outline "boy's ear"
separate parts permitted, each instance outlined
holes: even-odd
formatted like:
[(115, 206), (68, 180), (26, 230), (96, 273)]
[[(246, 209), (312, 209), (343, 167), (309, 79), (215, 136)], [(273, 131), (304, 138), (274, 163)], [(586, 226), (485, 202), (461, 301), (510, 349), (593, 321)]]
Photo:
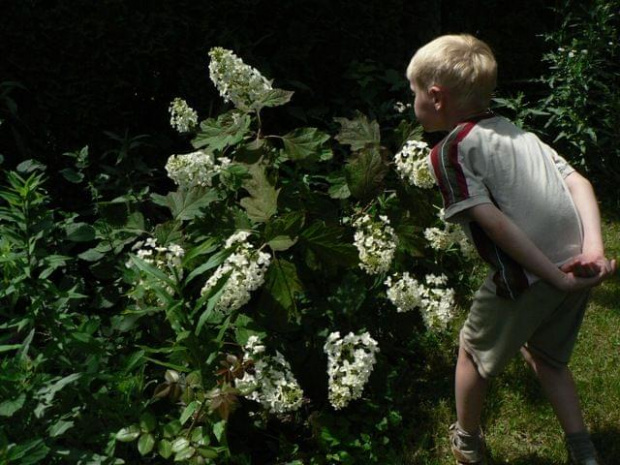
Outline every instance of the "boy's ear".
[(445, 99), (445, 91), (440, 86), (434, 85), (430, 87), (428, 92), (433, 102), (434, 106), (436, 110), (440, 110), (443, 108)]

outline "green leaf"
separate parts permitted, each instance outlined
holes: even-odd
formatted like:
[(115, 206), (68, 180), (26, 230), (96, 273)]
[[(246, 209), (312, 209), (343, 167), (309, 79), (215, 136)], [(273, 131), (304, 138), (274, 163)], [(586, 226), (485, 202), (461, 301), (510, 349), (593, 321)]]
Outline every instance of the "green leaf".
[(29, 465), (37, 463), (44, 459), (50, 451), (50, 449), (42, 439), (35, 439), (18, 445), (12, 448), (8, 452), (8, 463), (19, 463), (19, 465)]
[(295, 301), (297, 294), (303, 292), (303, 287), (298, 275), (294, 263), (288, 261), (283, 259), (274, 259), (271, 264), (265, 276), (264, 292), (268, 294), (273, 302), (276, 303), (289, 314), (296, 314), (297, 312)]
[(180, 437), (176, 439), (172, 442), (171, 447), (173, 453), (178, 453), (186, 449), (190, 446), (190, 443), (188, 439)]
[(260, 94), (252, 106), (253, 107), (259, 110), (263, 107), (274, 107), (284, 105), (290, 101), (294, 93), (293, 91), (288, 91), (281, 89), (271, 89)]
[(68, 181), (72, 183), (77, 184), (83, 181), (84, 179), (84, 174), (82, 173), (76, 172), (74, 169), (70, 168), (66, 168), (60, 171), (60, 172), (64, 178)]
[(48, 396), (53, 399), (54, 395), (68, 385), (73, 383), (78, 380), (82, 377), (82, 373), (75, 373), (59, 379), (59, 380), (40, 389), (36, 394)]
[(399, 220), (394, 227), (396, 233), (399, 239), (399, 246), (408, 252), (412, 256), (417, 258), (424, 256), (424, 249), (427, 243), (423, 233), (423, 228), (415, 223), (411, 218), (404, 217)]
[(89, 262), (95, 262), (101, 260), (105, 255), (106, 254), (100, 251), (96, 248), (91, 248), (77, 255), (79, 259)]
[(198, 308), (202, 308), (206, 297), (207, 307), (202, 313), (196, 326), (195, 334), (199, 335), (204, 324), (216, 317), (216, 319), (220, 319), (214, 310), (215, 306), (218, 302), (225, 289), (225, 285), (231, 273), (227, 273), (219, 279), (215, 286), (211, 288), (207, 294), (201, 298), (197, 305)]
[(6, 352), (19, 349), (21, 348), (21, 344), (15, 344), (11, 345), (4, 345), (0, 346), (0, 353)]
[(406, 141), (413, 139), (417, 140), (421, 140), (423, 135), (423, 131), (422, 127), (419, 123), (410, 121), (406, 119), (400, 121), (398, 127), (394, 131), (394, 136), (396, 144), (399, 147), (404, 145)]
[(173, 217), (178, 220), (190, 220), (202, 216), (202, 209), (206, 207), (211, 203), (219, 199), (217, 190), (200, 187), (194, 187), (188, 190), (179, 189), (178, 191), (172, 192), (165, 196), (157, 194), (152, 194), (152, 200), (157, 204), (169, 208)]
[(264, 164), (261, 162), (250, 165), (247, 165), (251, 178), (244, 181), (243, 186), (251, 196), (241, 199), (240, 204), (246, 211), (251, 220), (258, 222), (265, 222), (277, 212), (277, 201), (279, 193), (268, 179), (266, 173)]
[(151, 265), (140, 258), (134, 255), (130, 256), (130, 260), (139, 270), (156, 279), (163, 282), (170, 286), (175, 286), (175, 282), (168, 276), (159, 269)]
[(26, 397), (25, 393), (21, 393), (16, 399), (11, 399), (3, 401), (0, 405), (0, 416), (6, 417), (10, 417), (22, 408), (25, 403)]
[(379, 124), (375, 121), (370, 122), (366, 116), (358, 112), (357, 117), (351, 120), (344, 118), (335, 118), (334, 120), (341, 125), (341, 129), (335, 137), (342, 145), (350, 145), (352, 151), (356, 151), (368, 147), (373, 147), (378, 148), (380, 144), (380, 129)]
[(38, 161), (33, 159), (29, 159), (24, 161), (17, 165), (16, 171), (23, 174), (27, 174), (36, 171), (44, 171), (46, 168), (46, 166)]
[(183, 258), (184, 264), (192, 260), (197, 257), (214, 252), (217, 248), (217, 238), (207, 238), (200, 244), (187, 250)]
[(298, 236), (305, 222), (305, 213), (302, 211), (290, 211), (276, 218), (271, 219), (266, 225), (264, 235), (265, 240), (269, 241), (279, 236), (288, 236), (292, 238)]
[(299, 128), (283, 136), (284, 149), (287, 157), (292, 160), (303, 160), (310, 157), (322, 159), (330, 158), (327, 154), (331, 154), (331, 149), (324, 147), (325, 142), (329, 140), (330, 136), (316, 128)]
[(199, 446), (209, 445), (209, 437), (204, 426), (198, 426), (200, 427), (195, 427), (192, 431), (190, 438), (192, 444)]
[(198, 276), (209, 270), (218, 266), (224, 262), (226, 258), (232, 254), (232, 250), (222, 249), (221, 250), (212, 255), (205, 263), (201, 265), (196, 268), (190, 273), (186, 279), (186, 282), (189, 282)]
[(273, 251), (283, 251), (287, 250), (291, 247), (297, 242), (297, 238), (292, 238), (289, 236), (281, 235), (277, 236), (269, 241), (267, 243)]
[(26, 360), (30, 346), (34, 337), (35, 331), (35, 329), (32, 329), (22, 344), (22, 346), (19, 350), (17, 355), (16, 356), (18, 360), (22, 363)]
[(141, 434), (140, 430), (139, 425), (135, 424), (128, 427), (122, 429), (117, 432), (115, 437), (117, 441), (124, 442), (130, 442), (136, 440)]
[(382, 185), (383, 180), (388, 172), (388, 167), (382, 157), (378, 148), (368, 148), (353, 154), (349, 159), (345, 168), (345, 172), (348, 186), (352, 195), (361, 200), (367, 200), (375, 195), (379, 190)]
[(180, 462), (185, 461), (189, 459), (193, 456), (196, 451), (195, 448), (189, 446), (185, 448), (176, 453), (174, 460), (176, 462)]
[(156, 417), (152, 413), (147, 411), (142, 414), (140, 418), (139, 424), (140, 424), (141, 431), (146, 432), (152, 432), (156, 428), (157, 422)]
[(176, 436), (182, 428), (182, 426), (179, 420), (174, 420), (164, 425), (163, 429), (163, 433), (165, 438), (171, 438)]
[(70, 429), (75, 425), (74, 421), (59, 420), (59, 421), (55, 423), (49, 428), (48, 433), (50, 437), (56, 437), (60, 436)]
[(235, 340), (241, 346), (246, 345), (250, 336), (255, 335), (262, 339), (266, 337), (266, 334), (263, 328), (259, 327), (252, 318), (244, 314), (239, 314), (234, 322)]
[(191, 403), (187, 405), (187, 406), (182, 413), (180, 419), (181, 424), (185, 424), (187, 421), (193, 414), (196, 411), (200, 404), (198, 401), (192, 401)]
[(143, 456), (149, 453), (153, 450), (155, 443), (155, 439), (152, 434), (148, 433), (149, 434), (143, 434), (141, 435), (137, 445), (139, 453)]
[(163, 459), (168, 459), (172, 454), (173, 453), (172, 448), (172, 444), (169, 440), (165, 439), (161, 439), (158, 445), (158, 452)]
[(86, 223), (71, 223), (65, 228), (65, 232), (68, 240), (75, 242), (86, 242), (94, 240), (96, 232), (94, 227)]
[(200, 129), (192, 141), (192, 145), (196, 148), (202, 148), (206, 147), (212, 151), (221, 150), (225, 148), (236, 144), (242, 141), (248, 132), (250, 127), (251, 119), (247, 114), (229, 112), (219, 116), (217, 120), (210, 118), (200, 123)]
[(357, 266), (358, 258), (357, 250), (353, 244), (347, 241), (341, 239), (344, 229), (336, 226), (328, 226), (322, 221), (316, 221), (301, 233), (300, 238), (307, 247), (313, 251), (320, 260), (340, 266), (345, 267)]
[(213, 424), (213, 433), (216, 438), (218, 442), (222, 443), (222, 438), (226, 430), (226, 422), (225, 420), (221, 420), (218, 422)]
[(351, 196), (351, 192), (347, 183), (346, 177), (342, 174), (338, 173), (333, 173), (327, 176), (327, 178), (331, 185), (328, 190), (329, 196), (334, 199), (345, 199)]
[(211, 447), (211, 448), (202, 447), (197, 450), (200, 455), (205, 458), (210, 459), (214, 459), (218, 458), (219, 454), (218, 455), (217, 449)]

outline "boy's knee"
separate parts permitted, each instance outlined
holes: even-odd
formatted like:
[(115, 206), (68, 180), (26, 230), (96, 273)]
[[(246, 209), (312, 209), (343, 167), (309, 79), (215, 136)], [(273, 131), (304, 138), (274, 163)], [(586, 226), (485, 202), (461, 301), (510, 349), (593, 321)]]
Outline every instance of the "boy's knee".
[(566, 369), (566, 366), (560, 366), (553, 364), (548, 361), (543, 357), (530, 350), (524, 345), (521, 349), (521, 353), (524, 359), (536, 374), (539, 375), (543, 372), (547, 373), (551, 372), (555, 373), (559, 373)]

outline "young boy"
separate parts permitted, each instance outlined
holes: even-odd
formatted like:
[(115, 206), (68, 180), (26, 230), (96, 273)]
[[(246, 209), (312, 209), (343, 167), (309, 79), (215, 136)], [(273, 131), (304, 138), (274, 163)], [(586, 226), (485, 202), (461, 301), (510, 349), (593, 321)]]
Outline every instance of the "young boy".
[(504, 118), (494, 115), (488, 108), (496, 82), (496, 60), (487, 44), (469, 35), (447, 35), (435, 39), (417, 51), (406, 70), (415, 96), (414, 113), (426, 131), (451, 131), (430, 153), (429, 162), (443, 197), (446, 221), (459, 222), (483, 259), (491, 265), (490, 274), (476, 294), (468, 317), (461, 331), (455, 385), (457, 421), (451, 428), (451, 445), (458, 464), (484, 464), (484, 442), (479, 424), (488, 380), (500, 373), (512, 357), (521, 352), (538, 377), (564, 431), (571, 460), (578, 465), (598, 465), (596, 454), (585, 425), (572, 376), (567, 366), (585, 310), (589, 289), (615, 273), (616, 263), (605, 258), (601, 235), (598, 205), (590, 183), (568, 165), (566, 161), (534, 135), (522, 130)]

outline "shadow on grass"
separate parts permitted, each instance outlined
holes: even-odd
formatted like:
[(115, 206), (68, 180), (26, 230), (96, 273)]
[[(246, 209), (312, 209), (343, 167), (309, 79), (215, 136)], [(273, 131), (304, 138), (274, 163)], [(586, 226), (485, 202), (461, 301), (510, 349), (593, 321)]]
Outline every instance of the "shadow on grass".
[[(556, 461), (552, 461), (546, 458), (543, 458), (534, 454), (529, 454), (517, 458), (510, 461), (510, 465), (560, 465)], [(488, 462), (489, 465), (505, 465), (507, 462), (500, 460), (494, 460), (492, 457)]]
[[(592, 439), (603, 463), (612, 465), (618, 463), (617, 457), (620, 455), (620, 428), (605, 428), (607, 429), (595, 430), (592, 433)], [(557, 461), (550, 460), (550, 459), (541, 457), (535, 454), (528, 454), (512, 459), (510, 462), (511, 465), (559, 465)], [(507, 463), (500, 458), (490, 458), (488, 462), (491, 465), (498, 465)]]
[(593, 291), (591, 301), (596, 304), (608, 308), (617, 313), (620, 312), (618, 304), (620, 300), (620, 277), (616, 276), (616, 277)]
[(618, 463), (620, 455), (620, 427), (607, 427), (599, 429), (595, 427), (592, 432), (592, 439), (599, 453), (602, 462), (611, 465)]

